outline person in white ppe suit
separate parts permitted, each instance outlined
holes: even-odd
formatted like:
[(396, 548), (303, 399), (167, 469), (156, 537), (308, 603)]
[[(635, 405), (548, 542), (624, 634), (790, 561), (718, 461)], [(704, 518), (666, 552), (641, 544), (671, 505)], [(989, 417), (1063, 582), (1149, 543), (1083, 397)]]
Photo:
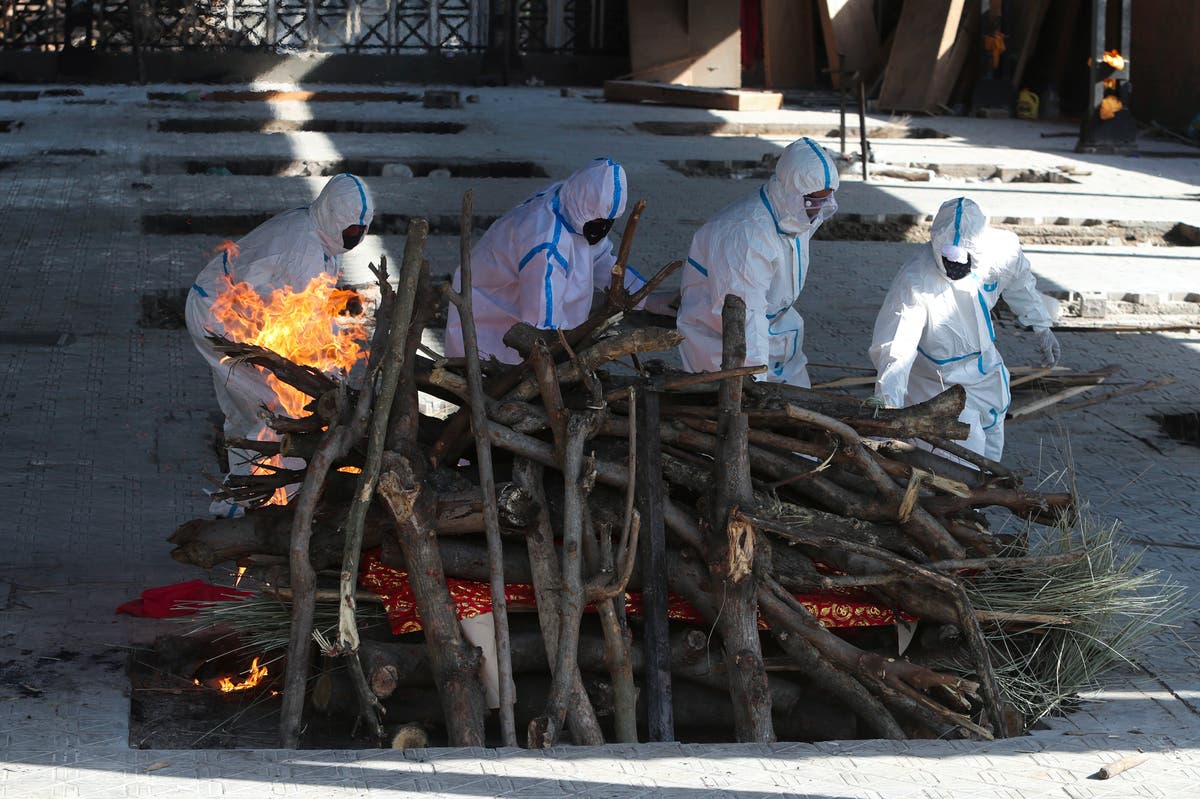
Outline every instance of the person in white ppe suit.
[(965, 447), (997, 462), (1003, 454), (1005, 414), (1010, 404), (1009, 374), (997, 349), (990, 311), (1002, 295), (1021, 323), (1036, 330), (1042, 366), (1053, 366), (1061, 356), (1059, 344), (1050, 329), (1054, 324), (1015, 233), (993, 229), (976, 203), (964, 197), (944, 202), (933, 220), (931, 243), (907, 262), (896, 275), (877, 317), (870, 354), (877, 371), (875, 404), (896, 409), (924, 401), (957, 384), (966, 388), (966, 407), (959, 419), (971, 427)]
[[(225, 362), (206, 337), (210, 331), (223, 333), (222, 324), (213, 316), (212, 308), (217, 296), (235, 283), (248, 283), (266, 300), (274, 290), (287, 286), (301, 292), (319, 273), (340, 274), (340, 256), (361, 242), (373, 218), (374, 206), (369, 192), (359, 177), (342, 173), (330, 179), (312, 204), (275, 215), (213, 258), (196, 279), (186, 301), (186, 324), (197, 348), (212, 368), (217, 400), (225, 416), (224, 431), (227, 439), (277, 440), (278, 436), (258, 417), (262, 407), (277, 407), (276, 394), (267, 383), (265, 373), (253, 365)], [(250, 474), (255, 453), (235, 448), (228, 448), (229, 468), (231, 474)], [(218, 515), (239, 516), (243, 510), (233, 503), (213, 502), (212, 511)]]
[[(607, 158), (597, 158), (564, 180), (549, 186), (509, 211), (492, 224), (471, 251), (472, 299), (480, 358), (494, 357), (507, 365), (521, 362), (521, 354), (503, 343), (503, 336), (513, 325), (524, 322), (542, 329), (573, 328), (586, 320), (591, 310), (594, 289), (607, 289), (616, 257), (607, 235), (615, 221), (624, 212), (629, 191), (625, 172), (619, 163)], [(444, 345), (447, 358), (464, 356), (462, 325), (456, 305), (450, 304)], [(636, 270), (627, 266), (624, 286), (634, 292), (646, 282)], [(453, 290), (460, 290), (461, 269), (453, 277)]]
[(809, 138), (801, 138), (783, 150), (772, 176), (758, 191), (722, 209), (694, 234), (682, 278), (677, 328), (686, 338), (679, 348), (685, 370), (693, 372), (719, 371), (722, 359), (722, 311), (726, 294), (738, 295), (746, 304), (746, 365), (767, 364), (768, 371), (757, 379), (806, 387), (810, 386), (804, 347), (804, 321), (793, 307), (810, 273), (809, 239), (837, 209), (834, 193), (840, 185), (837, 169), (830, 155)]

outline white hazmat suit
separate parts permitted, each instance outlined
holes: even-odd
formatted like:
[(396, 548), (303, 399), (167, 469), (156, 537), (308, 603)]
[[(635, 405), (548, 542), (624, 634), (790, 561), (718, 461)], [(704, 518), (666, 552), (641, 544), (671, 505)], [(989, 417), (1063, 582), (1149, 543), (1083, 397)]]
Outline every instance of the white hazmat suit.
[[(903, 407), (925, 401), (957, 383), (966, 389), (966, 406), (959, 419), (972, 427), (964, 446), (996, 462), (1003, 456), (1004, 418), (1010, 403), (1009, 374), (996, 347), (991, 311), (1001, 295), (1023, 324), (1038, 330), (1044, 365), (1053, 365), (1058, 356), (1058, 345), (1049, 329), (1054, 324), (1015, 234), (990, 228), (982, 211), (970, 199), (960, 198), (943, 203), (933, 221), (931, 243), (905, 264), (895, 278), (878, 314), (870, 354), (877, 371), (877, 396), (886, 407)], [(971, 264), (971, 270), (962, 278), (952, 281), (943, 265), (943, 255)]]
[[(523, 360), (517, 351), (503, 344), (503, 336), (513, 325), (524, 322), (543, 329), (571, 328), (585, 322), (592, 308), (593, 288), (607, 289), (616, 257), (607, 236), (590, 245), (583, 235), (584, 225), (593, 219), (614, 220), (624, 213), (629, 188), (623, 167), (611, 159), (598, 158), (563, 181), (553, 184), (512, 209), (492, 224), (472, 250), (472, 300), (480, 358), (495, 357), (503, 363), (514, 364)], [(448, 358), (465, 355), (460, 317), (456, 306), (450, 304), (444, 345)], [(633, 268), (626, 267), (625, 288), (635, 290), (646, 282)], [(461, 269), (453, 277), (453, 290), (460, 290)]]
[(803, 138), (786, 147), (777, 164), (774, 174), (760, 190), (726, 207), (695, 232), (681, 282), (681, 298), (677, 326), (687, 339), (679, 346), (685, 370), (693, 372), (718, 371), (722, 364), (722, 311), (726, 294), (740, 296), (746, 304), (746, 365), (767, 364), (768, 372), (757, 376), (760, 380), (810, 387), (804, 348), (804, 321), (792, 306), (803, 289), (810, 270), (809, 241), (820, 225), (838, 209), (831, 193), (810, 219), (805, 203), (807, 194), (839, 188), (839, 176), (831, 157), (811, 139)]
[[(288, 286), (300, 292), (320, 273), (339, 274), (339, 256), (346, 252), (342, 231), (356, 224), (368, 228), (375, 210), (370, 194), (360, 179), (347, 173), (331, 178), (312, 204), (276, 215), (238, 240), (236, 248), (227, 248), (210, 261), (196, 279), (186, 301), (186, 324), (198, 350), (212, 368), (217, 400), (225, 416), (224, 432), (227, 439), (276, 440), (276, 436), (257, 415), (263, 406), (274, 407), (277, 399), (263, 372), (253, 365), (225, 363), (206, 338), (209, 331), (223, 332), (223, 327), (211, 314), (215, 298), (233, 283), (247, 282), (266, 300), (274, 290)], [(230, 448), (229, 463), (230, 473), (248, 474), (253, 453)], [(239, 510), (230, 504), (217, 509), (215, 502), (213, 511), (234, 514)]]

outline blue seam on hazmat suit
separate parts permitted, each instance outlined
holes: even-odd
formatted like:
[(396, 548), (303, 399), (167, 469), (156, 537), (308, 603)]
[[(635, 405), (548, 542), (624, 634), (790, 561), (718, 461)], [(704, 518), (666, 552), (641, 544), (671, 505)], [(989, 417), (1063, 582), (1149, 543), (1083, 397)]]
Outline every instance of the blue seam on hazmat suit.
[[(561, 185), (555, 192), (551, 202), (551, 209), (558, 223), (562, 224), (571, 234), (578, 234), (567, 218), (561, 213), (560, 197)], [(556, 235), (555, 242), (558, 240)]]
[(939, 359), (935, 358), (926, 352), (918, 345), (917, 350), (920, 354), (936, 364), (943, 365), (981, 355), (981, 351), (974, 351), (970, 353), (959, 356), (955, 356), (945, 359)]
[[(786, 236), (792, 238), (792, 245), (796, 255), (795, 294), (799, 296), (803, 282), (803, 266), (800, 247), (800, 236), (790, 234), (783, 230), (779, 224), (778, 217), (765, 191), (765, 185), (760, 188), (759, 193), (761, 200), (771, 216), (777, 232), (781, 236)], [(828, 174), (825, 181), (828, 185)], [(828, 173), (828, 167), (825, 168)]]
[(558, 250), (558, 246), (564, 225), (570, 230), (569, 224), (558, 211), (558, 196), (557, 191), (552, 205), (556, 220), (552, 240), (535, 246), (521, 260), (518, 264), (518, 272), (522, 271), (532, 258), (539, 252), (546, 252), (546, 271), (544, 281), (544, 288), (546, 307), (546, 314), (543, 326), (547, 328), (553, 328), (553, 300), (552, 277), (554, 264), (556, 260), (565, 272), (569, 270), (569, 265), (566, 260)]
[(760, 189), (759, 193), (761, 200), (768, 211), (772, 219), (778, 234), (782, 236), (788, 235), (779, 225), (778, 217), (765, 191), (765, 183)]
[(706, 277), (708, 276), (708, 270), (692, 258), (688, 256), (687, 262), (703, 275)]
[(610, 219), (615, 219), (617, 210), (620, 206), (620, 200), (622, 192), (619, 173), (620, 169), (619, 165), (608, 158), (608, 163), (613, 166), (614, 192), (612, 208), (608, 217)]
[(796, 357), (798, 350), (798, 340), (799, 328), (795, 328), (779, 331), (775, 331), (768, 329), (769, 333), (776, 336), (791, 333), (793, 334), (792, 351), (790, 355), (782, 362), (776, 362), (775, 371), (776, 375), (781, 375), (783, 371), (783, 367)]
[(358, 224), (363, 225), (367, 208), (367, 202), (364, 188), (358, 178), (349, 173), (343, 173), (354, 182), (359, 192), (362, 203), (362, 208), (359, 215)]
[(953, 241), (953, 245), (957, 247), (960, 245), (961, 235), (961, 221), (963, 209), (963, 199), (959, 198), (956, 206), (954, 228), (955, 233)]
[(207, 292), (198, 284), (194, 282), (193, 288), (200, 296), (205, 297), (209, 296)]
[(994, 342), (995, 340), (995, 335), (993, 326), (990, 317), (990, 312), (983, 296), (981, 293), (977, 292), (977, 297), (984, 315), (990, 340)]
[(810, 139), (805, 136), (804, 140), (817, 156), (821, 163), (824, 170), (824, 189), (831, 189), (831, 183), (830, 166), (820, 147)]
[(982, 284), (983, 289), (989, 293), (995, 291), (998, 286), (998, 281), (991, 283), (986, 283)]

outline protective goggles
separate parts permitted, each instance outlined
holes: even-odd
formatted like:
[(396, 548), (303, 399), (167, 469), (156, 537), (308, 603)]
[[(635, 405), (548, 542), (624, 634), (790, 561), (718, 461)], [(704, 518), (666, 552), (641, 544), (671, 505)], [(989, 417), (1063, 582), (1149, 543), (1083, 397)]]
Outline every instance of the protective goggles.
[(834, 200), (835, 192), (831, 192), (827, 195), (823, 196), (804, 195), (804, 207), (807, 209), (819, 209)]

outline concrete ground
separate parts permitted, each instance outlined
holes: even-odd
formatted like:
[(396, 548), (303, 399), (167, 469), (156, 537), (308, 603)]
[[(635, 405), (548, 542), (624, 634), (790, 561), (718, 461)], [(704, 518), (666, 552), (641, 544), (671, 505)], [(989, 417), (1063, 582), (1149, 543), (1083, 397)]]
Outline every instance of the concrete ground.
[[(1174, 329), (1148, 332), (1060, 330), (1065, 365), (1084, 370), (1118, 363), (1130, 382), (1175, 376), (1173, 386), (1009, 428), (1006, 459), (1041, 479), (1071, 460), (1081, 493), (1098, 512), (1122, 521), (1147, 569), (1160, 569), (1187, 587), (1187, 609), (1178, 626), (1156, 636), (1141, 665), (1120, 670), (1074, 712), (1029, 735), (993, 743), (861, 741), (763, 745), (642, 745), (548, 751), (446, 750), (407, 751), (143, 750), (130, 747), (125, 652), (173, 626), (113, 614), (114, 607), (146, 588), (201, 576), (227, 583), (230, 576), (177, 565), (164, 539), (178, 524), (205, 512), (202, 471), (211, 471), (212, 380), (184, 331), (139, 325), (145, 295), (186, 288), (223, 235), (185, 233), (217, 215), (269, 214), (310, 201), (325, 178), (184, 173), (183, 159), (218, 173), (232, 157), (314, 162), (342, 157), (401, 163), (453, 159), (532, 161), (550, 178), (366, 177), (382, 214), (455, 218), (462, 190), (474, 189), (476, 213), (492, 217), (596, 155), (622, 160), (636, 196), (649, 201), (634, 247), (635, 263), (657, 265), (685, 255), (690, 234), (708, 215), (759, 184), (754, 179), (682, 176), (663, 160), (754, 161), (779, 151), (797, 133), (834, 127), (837, 113), (810, 109), (747, 114), (599, 103), (594, 90), (484, 89), (461, 109), (432, 110), (415, 103), (225, 103), (147, 100), (147, 91), (181, 92), (189, 86), (121, 86), (0, 103), (0, 398), (0, 503), (4, 508), (4, 557), (0, 559), (0, 798), (113, 797), (607, 796), (956, 797), (1193, 797), (1200, 772), (1200, 658), (1196, 653), (1200, 486), (1200, 451), (1162, 434), (1154, 415), (1200, 411), (1200, 336), (1186, 327), (1200, 298), (1198, 250), (1116, 239), (1103, 246), (1041, 244), (1028, 248), (1042, 289), (1063, 295), (1097, 292), (1168, 320)], [(947, 198), (966, 193), (995, 220), (1064, 230), (1090, 222), (1127, 230), (1193, 230), (1200, 225), (1200, 151), (1169, 141), (1143, 141), (1139, 157), (1075, 155), (1064, 124), (941, 118), (911, 120), (947, 138), (873, 140), (876, 162), (1070, 169), (1075, 184), (879, 180), (863, 183), (848, 172), (838, 196), (844, 218), (877, 223), (924, 220)], [(807, 351), (815, 362), (865, 365), (873, 317), (893, 273), (918, 243), (819, 240), (813, 246), (814, 269), (799, 306), (809, 325)], [(461, 123), (460, 133), (170, 133), (157, 130), (160, 120), (213, 118)], [(639, 122), (740, 124), (765, 136), (669, 136), (648, 132)], [(385, 230), (357, 249), (347, 278), (366, 280), (365, 259), (401, 253), (403, 238)], [(1032, 337), (1004, 324), (1002, 348), (1011, 365), (1033, 362)], [(433, 239), (428, 256), (440, 275), (453, 271), (456, 241), (448, 235)], [(1149, 760), (1107, 782), (1090, 778), (1101, 766), (1137, 752)], [(817, 368), (817, 380), (843, 374)]]

